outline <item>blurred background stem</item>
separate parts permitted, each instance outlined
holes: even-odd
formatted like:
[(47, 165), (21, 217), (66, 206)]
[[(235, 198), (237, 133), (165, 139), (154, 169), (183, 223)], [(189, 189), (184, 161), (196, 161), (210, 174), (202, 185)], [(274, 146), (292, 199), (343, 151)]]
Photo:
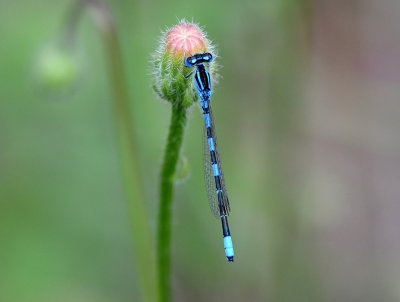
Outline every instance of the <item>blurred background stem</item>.
[[(273, 46), (269, 50), (272, 59), (268, 69), (269, 93), (268, 104), (269, 152), (268, 169), (270, 173), (268, 181), (270, 185), (271, 195), (275, 196), (273, 205), (275, 230), (272, 255), (272, 265), (271, 269), (274, 283), (271, 287), (271, 295), (274, 301), (317, 301), (317, 290), (308, 290), (312, 288), (317, 289), (310, 263), (313, 255), (309, 251), (313, 248), (302, 243), (303, 226), (299, 206), (302, 196), (299, 186), (304, 168), (299, 160), (293, 157), (293, 150), (297, 150), (297, 157), (303, 157), (300, 153), (302, 149), (297, 138), (304, 132), (304, 121), (302, 117), (302, 106), (304, 94), (302, 88), (307, 80), (309, 61), (307, 55), (306, 42), (309, 37), (311, 14), (311, 5), (308, 0), (301, 1), (276, 1), (276, 12), (275, 17), (272, 21), (271, 28), (279, 28), (279, 32), (274, 41)], [(286, 289), (292, 287), (292, 292)]]
[(76, 35), (76, 31), (82, 16), (83, 11), (85, 7), (84, 1), (79, 0), (75, 2), (74, 2), (69, 9), (66, 14), (63, 26), (64, 26), (65, 30), (64, 34), (62, 37), (66, 47), (70, 46), (75, 44)]
[(158, 237), (158, 264), (160, 299), (163, 302), (167, 302), (171, 300), (170, 285), (170, 271), (171, 229), (171, 210), (173, 190), (174, 178), (183, 138), (184, 132), (187, 119), (186, 114), (186, 108), (177, 101), (172, 107), (171, 119), (166, 149), (164, 155), (161, 174), (160, 193), (160, 207), (159, 214)]
[(113, 95), (114, 119), (116, 126), (122, 176), (126, 199), (129, 211), (129, 217), (136, 261), (137, 270), (142, 291), (143, 301), (156, 301), (157, 297), (156, 275), (152, 237), (149, 228), (145, 206), (144, 190), (139, 166), (135, 132), (132, 128), (134, 124), (130, 114), (129, 100), (124, 73), (120, 46), (113, 18), (108, 8), (99, 0), (82, 0), (90, 12), (99, 31), (105, 47), (105, 54), (108, 61), (109, 75)]

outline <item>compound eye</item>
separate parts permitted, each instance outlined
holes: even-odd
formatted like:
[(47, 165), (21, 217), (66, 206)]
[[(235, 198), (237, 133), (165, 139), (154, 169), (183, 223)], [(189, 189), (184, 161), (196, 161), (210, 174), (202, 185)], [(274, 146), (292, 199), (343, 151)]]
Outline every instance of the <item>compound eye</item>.
[(191, 62), (193, 61), (192, 57), (187, 57), (189, 58), (186, 58), (185, 62), (185, 66), (188, 67), (192, 67), (193, 63)]
[(212, 62), (213, 58), (213, 57), (211, 53), (205, 53), (203, 57), (203, 61), (204, 60), (207, 62)]

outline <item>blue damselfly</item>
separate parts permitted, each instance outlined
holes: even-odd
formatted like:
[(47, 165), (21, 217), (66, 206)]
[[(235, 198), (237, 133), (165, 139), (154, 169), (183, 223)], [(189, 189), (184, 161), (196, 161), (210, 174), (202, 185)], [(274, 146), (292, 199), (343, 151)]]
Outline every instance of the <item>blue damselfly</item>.
[(210, 75), (205, 64), (213, 62), (213, 57), (211, 53), (194, 54), (186, 58), (184, 62), (185, 67), (194, 68), (189, 74), (183, 77), (188, 78), (194, 74), (194, 79), (199, 97), (205, 123), (204, 132), (204, 164), (206, 185), (210, 207), (213, 214), (221, 219), (224, 243), (225, 253), (228, 261), (233, 263), (234, 257), (234, 251), (227, 218), (230, 212), (230, 208), (221, 163), (216, 137), (213, 117), (210, 105), (210, 99), (212, 91)]

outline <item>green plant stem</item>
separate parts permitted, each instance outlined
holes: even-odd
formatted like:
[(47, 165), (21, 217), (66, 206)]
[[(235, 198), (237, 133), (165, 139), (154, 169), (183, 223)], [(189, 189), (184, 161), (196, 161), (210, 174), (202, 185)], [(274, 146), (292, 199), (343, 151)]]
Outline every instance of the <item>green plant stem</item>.
[(143, 298), (143, 301), (154, 302), (157, 298), (156, 268), (154, 258), (154, 246), (147, 221), (147, 215), (144, 202), (144, 191), (139, 168), (138, 155), (136, 144), (136, 137), (132, 127), (133, 123), (130, 113), (129, 101), (123, 67), (121, 52), (115, 27), (111, 14), (107, 7), (99, 0), (83, 0), (93, 17), (96, 25), (100, 32), (104, 44), (106, 56), (108, 60), (109, 73), (113, 97), (114, 121), (115, 119), (119, 151), (122, 177), (128, 209), (135, 255)]
[(167, 302), (171, 300), (170, 285), (170, 262), (171, 240), (171, 211), (173, 190), (174, 178), (184, 134), (185, 125), (187, 120), (186, 108), (177, 102), (172, 107), (171, 120), (166, 148), (164, 156), (161, 174), (160, 193), (160, 203), (158, 229), (158, 268), (159, 286), (160, 302)]

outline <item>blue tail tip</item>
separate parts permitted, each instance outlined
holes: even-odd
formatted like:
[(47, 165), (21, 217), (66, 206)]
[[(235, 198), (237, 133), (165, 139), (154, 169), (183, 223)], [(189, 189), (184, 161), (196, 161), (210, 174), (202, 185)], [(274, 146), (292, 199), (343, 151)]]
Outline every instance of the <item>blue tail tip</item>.
[(228, 256), (227, 259), (229, 263), (234, 262), (234, 256)]

